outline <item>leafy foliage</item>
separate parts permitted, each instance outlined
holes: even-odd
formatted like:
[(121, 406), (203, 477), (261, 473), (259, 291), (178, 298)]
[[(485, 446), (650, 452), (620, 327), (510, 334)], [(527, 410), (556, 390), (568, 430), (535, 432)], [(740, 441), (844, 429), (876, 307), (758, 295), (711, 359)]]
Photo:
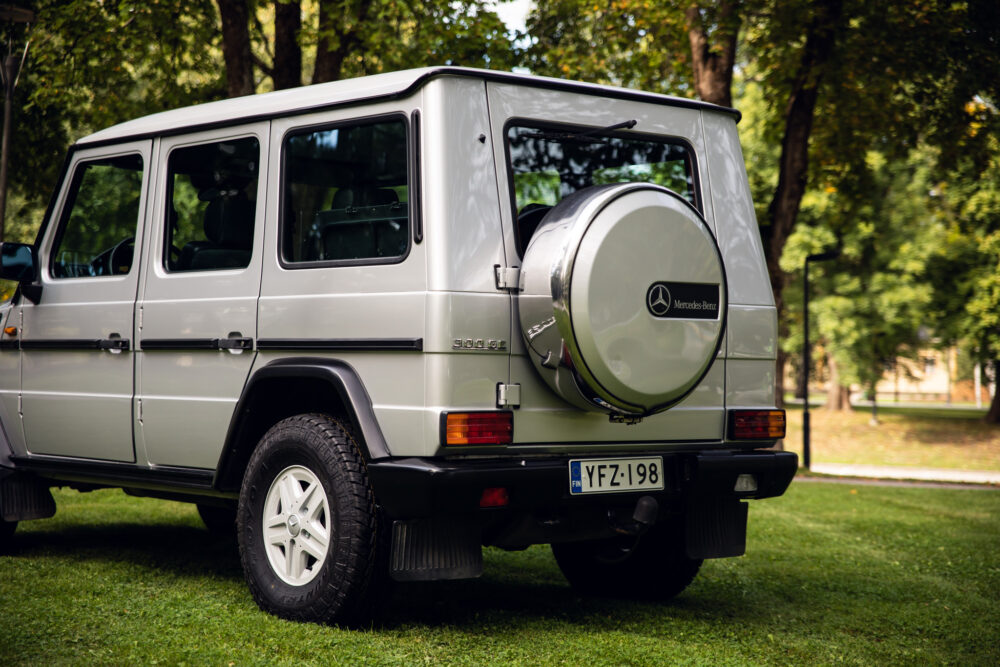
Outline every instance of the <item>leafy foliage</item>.
[(526, 24), (531, 43), (526, 54), (526, 63), (532, 71), (540, 74), (612, 84), (652, 91), (693, 96), (691, 67), (683, 13), (686, 3), (674, 1), (622, 0), (600, 3), (589, 0), (555, 0), (537, 3)]
[[(958, 145), (962, 151), (953, 168), (931, 193), (943, 229), (934, 246), (930, 264), (930, 284), (934, 286), (935, 307), (931, 312), (935, 330), (947, 343), (963, 342), (976, 360), (983, 361), (1000, 359), (1000, 112), (981, 101), (973, 101), (965, 109), (970, 119), (966, 135)], [(994, 420), (1000, 420), (996, 399), (990, 413)]]

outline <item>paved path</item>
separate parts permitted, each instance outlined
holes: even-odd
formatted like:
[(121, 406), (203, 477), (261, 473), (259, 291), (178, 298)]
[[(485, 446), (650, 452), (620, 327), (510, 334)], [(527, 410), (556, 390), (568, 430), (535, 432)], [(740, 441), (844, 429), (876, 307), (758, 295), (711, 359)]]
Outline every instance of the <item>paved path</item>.
[(879, 479), (974, 484), (989, 484), (1000, 485), (1000, 471), (972, 471), (948, 469), (935, 469), (898, 466), (884, 466), (828, 463), (812, 463), (810, 470), (815, 473), (844, 477), (871, 478)]

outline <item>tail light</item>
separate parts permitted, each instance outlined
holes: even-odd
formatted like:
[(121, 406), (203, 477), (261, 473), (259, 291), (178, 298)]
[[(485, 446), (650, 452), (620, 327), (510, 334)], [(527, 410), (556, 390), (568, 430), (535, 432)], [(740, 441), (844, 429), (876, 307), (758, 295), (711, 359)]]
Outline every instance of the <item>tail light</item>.
[(783, 438), (785, 434), (785, 410), (737, 410), (729, 412), (729, 421), (728, 436), (730, 440), (771, 440)]
[(443, 439), (444, 444), (448, 446), (493, 445), (504, 445), (511, 444), (513, 440), (513, 413), (508, 411), (491, 411), (487, 412), (451, 413), (442, 413)]
[(480, 508), (497, 507), (503, 507), (509, 505), (509, 497), (507, 488), (503, 487), (491, 487), (483, 490), (480, 501)]

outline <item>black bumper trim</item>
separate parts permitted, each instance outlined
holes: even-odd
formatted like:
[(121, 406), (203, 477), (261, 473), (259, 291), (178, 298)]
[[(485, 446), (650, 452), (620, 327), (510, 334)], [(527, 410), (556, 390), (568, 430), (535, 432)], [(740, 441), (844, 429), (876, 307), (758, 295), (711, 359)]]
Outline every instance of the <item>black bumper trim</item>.
[[(367, 467), (376, 499), (390, 517), (396, 519), (418, 518), (442, 514), (466, 514), (480, 511), (479, 503), (483, 489), (491, 487), (504, 487), (508, 489), (509, 510), (540, 510), (572, 507), (609, 506), (634, 503), (639, 495), (635, 492), (573, 496), (569, 494), (568, 460), (581, 457), (578, 453), (573, 456), (461, 460), (411, 457), (369, 462)], [(655, 453), (664, 457), (664, 491), (649, 493), (673, 505), (706, 497), (744, 499), (755, 499), (779, 496), (787, 489), (798, 467), (798, 456), (791, 452), (755, 451), (748, 452), (713, 451), (694, 453)], [(739, 474), (753, 474), (757, 481), (757, 492), (739, 494), (733, 490)], [(592, 458), (617, 458), (625, 454), (596, 456)]]

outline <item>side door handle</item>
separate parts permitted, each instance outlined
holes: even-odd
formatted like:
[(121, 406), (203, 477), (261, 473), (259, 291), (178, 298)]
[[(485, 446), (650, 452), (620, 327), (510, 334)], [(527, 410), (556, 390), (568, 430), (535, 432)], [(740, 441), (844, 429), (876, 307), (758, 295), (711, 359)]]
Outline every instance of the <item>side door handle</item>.
[(240, 337), (238, 333), (226, 338), (215, 339), (214, 342), (216, 348), (220, 350), (229, 350), (235, 353), (245, 350), (253, 350), (253, 339), (249, 337)]
[(119, 354), (130, 349), (130, 340), (121, 338), (119, 334), (113, 333), (106, 339), (97, 340), (97, 348), (100, 350), (106, 350), (114, 354)]

